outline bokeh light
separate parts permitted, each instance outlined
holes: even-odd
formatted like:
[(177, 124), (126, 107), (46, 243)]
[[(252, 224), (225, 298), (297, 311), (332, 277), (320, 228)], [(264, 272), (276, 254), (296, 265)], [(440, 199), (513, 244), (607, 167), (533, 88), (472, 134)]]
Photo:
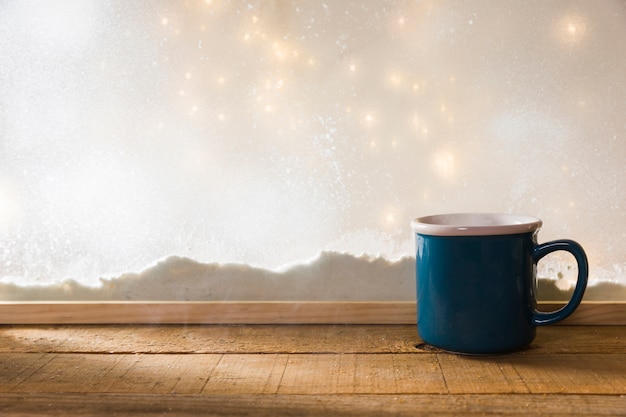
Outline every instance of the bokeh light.
[(139, 270), (168, 255), (186, 256), (202, 262), (235, 262), (273, 269), (313, 257), (321, 251), (381, 254), (390, 259), (412, 254), (411, 218), (437, 212), (486, 210), (532, 214), (545, 220), (541, 239), (570, 238), (578, 240), (589, 250), (593, 276), (622, 281), (626, 258), (626, 124), (626, 11), (622, 2), (533, 2), (503, 1), (443, 2), (193, 1), (10, 1), (0, 3), (0, 278), (27, 284), (72, 279), (95, 283), (99, 277)]

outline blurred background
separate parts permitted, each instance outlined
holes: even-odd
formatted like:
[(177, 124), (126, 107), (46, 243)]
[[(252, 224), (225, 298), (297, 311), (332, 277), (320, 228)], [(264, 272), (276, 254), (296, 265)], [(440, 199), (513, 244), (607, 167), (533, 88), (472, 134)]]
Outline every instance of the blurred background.
[[(5, 0), (0, 5), (0, 284), (44, 285), (70, 279), (92, 286), (101, 278), (141, 270), (172, 254), (204, 263), (236, 263), (274, 271), (315, 258), (321, 251), (381, 256), (391, 261), (414, 254), (410, 219), (440, 212), (491, 211), (535, 215), (545, 220), (539, 241), (570, 237), (585, 246), (591, 263), (591, 280), (626, 284), (626, 3), (622, 1), (318, 1)], [(558, 280), (564, 290), (576, 277), (571, 258), (552, 256), (541, 265), (541, 275)]]

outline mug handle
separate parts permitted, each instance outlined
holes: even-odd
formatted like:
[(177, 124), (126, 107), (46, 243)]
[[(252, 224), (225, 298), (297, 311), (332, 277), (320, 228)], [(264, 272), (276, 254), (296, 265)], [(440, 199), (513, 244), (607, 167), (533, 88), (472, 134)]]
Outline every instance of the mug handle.
[(571, 253), (576, 258), (578, 269), (578, 274), (576, 286), (571, 299), (566, 305), (557, 311), (545, 313), (545, 312), (534, 311), (531, 321), (533, 325), (538, 326), (553, 324), (566, 318), (573, 313), (580, 303), (582, 299), (587, 285), (588, 275), (588, 264), (587, 257), (582, 247), (577, 242), (570, 240), (556, 240), (535, 246), (533, 253), (533, 260), (535, 264), (542, 258), (550, 253), (561, 250)]

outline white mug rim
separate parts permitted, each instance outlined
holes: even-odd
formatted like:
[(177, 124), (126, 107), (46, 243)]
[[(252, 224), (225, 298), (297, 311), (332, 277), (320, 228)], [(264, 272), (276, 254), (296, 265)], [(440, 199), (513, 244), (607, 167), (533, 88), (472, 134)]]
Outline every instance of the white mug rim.
[(542, 220), (533, 216), (504, 213), (454, 213), (430, 215), (416, 218), (410, 223), (416, 234), (439, 236), (472, 236), (505, 235), (513, 234), (530, 233), (538, 231), (542, 225)]

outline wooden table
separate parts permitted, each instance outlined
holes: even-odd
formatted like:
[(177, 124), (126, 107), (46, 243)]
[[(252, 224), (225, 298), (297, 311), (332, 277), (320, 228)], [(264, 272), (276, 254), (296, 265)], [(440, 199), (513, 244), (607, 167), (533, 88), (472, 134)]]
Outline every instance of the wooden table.
[(555, 326), (539, 328), (536, 342), (527, 350), (509, 355), (474, 357), (449, 354), (423, 346), (413, 325), (241, 325), (234, 326), (184, 325), (59, 325), (32, 326), (0, 326), (0, 416), (27, 415), (161, 415), (184, 416), (212, 415), (297, 416), (464, 415), (552, 415), (557, 416), (626, 415), (626, 326)]

